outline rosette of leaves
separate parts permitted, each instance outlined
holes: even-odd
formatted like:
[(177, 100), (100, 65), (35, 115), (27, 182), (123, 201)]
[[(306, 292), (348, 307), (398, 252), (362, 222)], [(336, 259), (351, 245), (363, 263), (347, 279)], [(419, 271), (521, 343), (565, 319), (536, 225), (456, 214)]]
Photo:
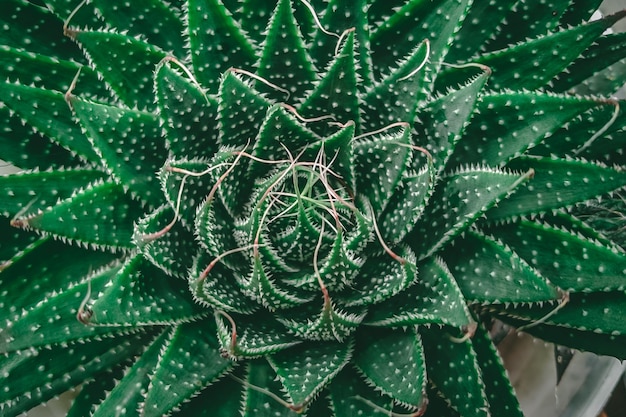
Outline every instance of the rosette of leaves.
[(610, 98), (625, 78), (626, 35), (605, 33), (625, 12), (588, 22), (599, 1), (552, 1), (550, 5), (524, 1), (410, 0), (265, 0), (145, 0), (129, 2), (54, 0), (4, 0), (2, 17), (0, 157), (21, 170), (0, 178), (2, 227), (0, 279), (0, 411), (11, 417), (80, 384), (69, 415), (214, 416), (351, 416), (355, 415), (520, 416), (521, 412), (487, 329), (496, 317), (551, 342), (626, 359), (626, 255), (609, 226), (586, 220), (602, 197), (624, 188), (624, 102)]

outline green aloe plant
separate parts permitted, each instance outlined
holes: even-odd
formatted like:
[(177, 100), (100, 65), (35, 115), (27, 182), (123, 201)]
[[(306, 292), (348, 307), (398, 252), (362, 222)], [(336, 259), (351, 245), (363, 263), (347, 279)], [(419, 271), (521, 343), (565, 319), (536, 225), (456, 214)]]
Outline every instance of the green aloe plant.
[(285, 416), (304, 413), (310, 416), (522, 416), (487, 328), (498, 318), (547, 341), (626, 359), (626, 256), (616, 221), (624, 217), (621, 199), (606, 199), (625, 187), (625, 102), (609, 97), (622, 85), (626, 72), (626, 34), (604, 34), (625, 12), (588, 22), (599, 1), (451, 0), (146, 0), (127, 2), (100, 0), (3, 0), (0, 58), (0, 157), (22, 170), (0, 177), (0, 239), (0, 414), (12, 417), (80, 384), (68, 416), (144, 415)]

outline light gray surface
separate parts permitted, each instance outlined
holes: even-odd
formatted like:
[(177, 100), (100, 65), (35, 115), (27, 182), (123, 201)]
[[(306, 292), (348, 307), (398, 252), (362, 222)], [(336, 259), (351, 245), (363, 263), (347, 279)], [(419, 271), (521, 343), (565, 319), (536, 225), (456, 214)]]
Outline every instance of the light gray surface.
[(595, 355), (587, 352), (575, 354), (557, 387), (554, 346), (522, 333), (512, 333), (499, 345), (510, 379), (518, 397), (525, 416), (534, 417), (597, 417), (604, 407), (617, 383), (620, 382), (626, 368), (626, 363), (610, 357)]

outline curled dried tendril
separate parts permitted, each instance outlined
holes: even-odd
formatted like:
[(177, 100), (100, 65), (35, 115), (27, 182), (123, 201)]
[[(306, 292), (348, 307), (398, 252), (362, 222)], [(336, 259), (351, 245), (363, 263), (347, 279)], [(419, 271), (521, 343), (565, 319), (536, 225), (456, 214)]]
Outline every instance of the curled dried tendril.
[(91, 286), (91, 280), (87, 280), (87, 292), (80, 305), (77, 312), (76, 317), (79, 322), (86, 325), (91, 325), (90, 321), (93, 315), (93, 310), (87, 306), (87, 304), (91, 296), (92, 289)]

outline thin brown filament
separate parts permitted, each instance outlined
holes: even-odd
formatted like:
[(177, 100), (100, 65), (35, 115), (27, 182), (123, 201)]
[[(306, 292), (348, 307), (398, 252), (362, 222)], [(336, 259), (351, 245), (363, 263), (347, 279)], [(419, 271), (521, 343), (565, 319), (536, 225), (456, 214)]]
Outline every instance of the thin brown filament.
[(617, 119), (620, 112), (620, 108), (619, 101), (615, 100), (610, 100), (608, 103), (614, 105), (614, 111), (612, 116), (607, 123), (582, 145), (580, 148), (575, 151), (574, 155), (579, 155), (583, 151), (589, 147), (596, 139), (604, 134), (614, 123)]
[(215, 266), (219, 262), (227, 256), (237, 253), (246, 251), (254, 248), (256, 246), (253, 244), (242, 247), (235, 248), (224, 252), (212, 260), (207, 267), (203, 271), (198, 279), (198, 283), (202, 283), (206, 279), (210, 272)]
[(557, 306), (552, 310), (544, 316), (538, 320), (523, 326), (517, 328), (517, 331), (520, 332), (544, 323), (551, 317), (568, 304), (570, 300), (569, 296), (569, 292), (563, 292), (561, 300)]
[(321, 247), (324, 231), (324, 222), (321, 223), (321, 228), (319, 236), (318, 241), (315, 248), (313, 258), (313, 264), (314, 270), (318, 283), (319, 284), (325, 299), (326, 300), (330, 297), (327, 289), (323, 281), (319, 270), (318, 263), (319, 252)]
[(361, 396), (357, 395), (352, 397), (351, 397), (364, 403), (371, 407), (377, 411), (387, 414), (390, 417), (419, 417), (423, 415), (426, 410), (426, 406), (427, 402), (424, 401), (425, 404), (421, 406), (417, 411), (408, 414), (404, 413), (398, 413), (391, 411), (393, 410), (388, 410)]
[(470, 322), (464, 329), (464, 334), (462, 337), (458, 338), (453, 336), (449, 336), (449, 338), (452, 342), (457, 343), (463, 343), (469, 340), (474, 336), (478, 326), (479, 325), (475, 322)]
[(216, 315), (220, 315), (227, 319), (231, 326), (231, 339), (230, 343), (229, 352), (227, 352), (233, 356), (236, 356), (235, 353), (237, 338), (237, 330), (235, 322), (233, 318), (229, 314), (224, 311), (220, 310), (215, 310)]
[[(236, 154), (236, 157), (232, 164), (218, 179), (210, 191), (207, 197), (206, 201), (211, 203), (217, 190), (223, 181), (235, 168), (242, 156), (241, 154)], [(244, 150), (249, 146), (249, 142), (245, 145)]]
[(246, 381), (232, 374), (228, 376), (246, 387), (254, 390), (267, 396), (271, 398), (283, 406), (297, 413), (301, 413), (304, 408), (304, 404), (291, 404), (272, 392), (264, 388), (257, 386)]
[(287, 95), (287, 101), (291, 95), (289, 91), (272, 83), (266, 79), (260, 76), (248, 71), (242, 69), (234, 68), (230, 68), (229, 71), (245, 75), (256, 80), (261, 82), (274, 89), (284, 93)]
[(87, 292), (80, 305), (76, 315), (77, 320), (83, 324), (90, 325), (90, 320), (93, 314), (92, 310), (86, 307), (91, 295), (92, 290), (91, 286), (91, 282), (90, 278), (87, 282)]
[(69, 24), (71, 20), (75, 15), (87, 2), (87, 0), (83, 0), (75, 7), (68, 17), (64, 22), (63, 27), (63, 31), (64, 35), (69, 37), (72, 38), (75, 36), (76, 32), (68, 28)]
[(322, 121), (331, 119), (331, 120), (335, 121), (336, 119), (331, 115), (320, 116), (312, 118), (306, 118), (300, 115), (294, 107), (285, 103), (280, 103), (280, 105), (292, 113), (299, 120), (305, 123), (310, 123)]
[(160, 238), (170, 231), (172, 227), (176, 224), (180, 213), (180, 207), (182, 199), (182, 195), (184, 188), (185, 183), (189, 175), (185, 175), (182, 179), (180, 184), (176, 203), (175, 212), (172, 220), (165, 227), (160, 230), (156, 232), (141, 235), (141, 242), (149, 242)]
[(376, 219), (373, 208), (368, 200), (367, 204), (370, 208), (372, 215), (372, 220), (375, 232), (379, 242), (387, 254), (402, 265), (406, 265), (407, 260), (395, 253), (385, 242), (380, 232)]
[(79, 67), (77, 72), (69, 86), (68, 89), (64, 95), (64, 98), (70, 109), (71, 110), (73, 111), (73, 106), (71, 102), (72, 96), (72, 92), (76, 87), (77, 81), (80, 75), (82, 68), (83, 67)]
[(161, 62), (172, 62), (176, 64), (180, 68), (184, 71), (187, 76), (203, 95), (207, 103), (207, 104), (211, 105), (210, 104), (208, 97), (204, 92), (204, 90), (193, 75), (190, 70), (177, 59), (171, 56), (165, 56)]
[(404, 81), (410, 78), (420, 71), (425, 65), (428, 61), (430, 53), (430, 43), (428, 39), (427, 38), (424, 42), (426, 46), (426, 51), (425, 58), (421, 64), (415, 69), (410, 73), (405, 76), (398, 79), (398, 81)]
[(28, 219), (20, 219), (20, 217), (24, 215), (31, 207), (37, 201), (38, 197), (36, 197), (31, 200), (23, 207), (16, 213), (10, 221), (10, 225), (14, 227), (18, 227), (22, 228), (28, 225)]
[(353, 140), (356, 140), (361, 139), (365, 137), (372, 136), (377, 134), (382, 133), (392, 128), (397, 127), (409, 128), (410, 124), (406, 122), (396, 122), (374, 131), (361, 134), (354, 137)]

